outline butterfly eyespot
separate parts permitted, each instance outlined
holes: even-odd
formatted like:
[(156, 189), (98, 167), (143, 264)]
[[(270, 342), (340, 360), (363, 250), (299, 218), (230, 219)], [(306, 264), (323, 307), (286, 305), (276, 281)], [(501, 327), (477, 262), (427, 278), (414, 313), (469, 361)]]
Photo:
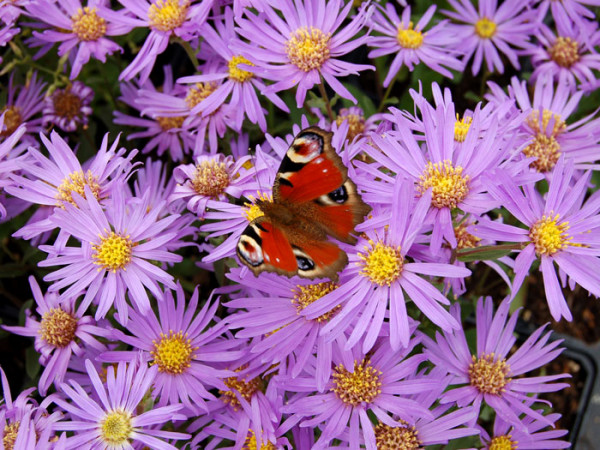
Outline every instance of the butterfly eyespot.
[(298, 265), (298, 269), (302, 271), (307, 271), (311, 270), (315, 268), (315, 265), (313, 261), (303, 256), (298, 256), (297, 254), (296, 259)]
[(239, 257), (249, 265), (253, 267), (260, 266), (264, 261), (263, 257), (263, 253), (259, 245), (256, 240), (248, 236), (242, 236), (238, 244), (237, 249), (237, 253)]
[(344, 185), (341, 186), (341, 187), (327, 194), (330, 199), (336, 203), (341, 204), (345, 203), (348, 199), (348, 193)]

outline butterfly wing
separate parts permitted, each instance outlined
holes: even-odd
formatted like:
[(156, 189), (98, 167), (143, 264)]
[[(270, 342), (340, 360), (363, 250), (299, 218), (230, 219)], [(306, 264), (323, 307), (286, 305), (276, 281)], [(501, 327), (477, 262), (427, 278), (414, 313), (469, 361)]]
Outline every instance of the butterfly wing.
[(347, 255), (336, 245), (325, 240), (308, 239), (304, 236), (299, 236), (294, 233), (289, 233), (283, 228), (276, 225), (266, 216), (262, 216), (251, 222), (242, 233), (236, 250), (240, 261), (251, 269), (256, 276), (263, 271), (275, 272), (290, 277), (296, 274), (306, 278), (317, 278), (326, 277), (337, 280), (337, 274), (348, 262)]
[(290, 204), (312, 202), (316, 207), (302, 208), (311, 212), (311, 220), (323, 228), (326, 233), (344, 242), (355, 244), (356, 240), (351, 234), (371, 208), (363, 202), (354, 183), (348, 178), (347, 169), (331, 144), (332, 134), (317, 127), (309, 127), (298, 134), (282, 161), (274, 185), (274, 201)]

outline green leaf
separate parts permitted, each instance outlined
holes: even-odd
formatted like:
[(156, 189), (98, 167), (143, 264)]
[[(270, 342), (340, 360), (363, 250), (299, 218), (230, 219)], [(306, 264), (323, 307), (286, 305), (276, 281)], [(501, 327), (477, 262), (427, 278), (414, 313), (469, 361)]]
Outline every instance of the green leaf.
[(39, 355), (36, 350), (32, 347), (28, 347), (25, 353), (26, 357), (25, 366), (26, 372), (30, 379), (35, 380), (40, 370)]
[(457, 251), (457, 258), (459, 261), (466, 262), (489, 260), (494, 260), (507, 255), (516, 249), (514, 244), (504, 244), (506, 245), (483, 246), (479, 247), (462, 249)]

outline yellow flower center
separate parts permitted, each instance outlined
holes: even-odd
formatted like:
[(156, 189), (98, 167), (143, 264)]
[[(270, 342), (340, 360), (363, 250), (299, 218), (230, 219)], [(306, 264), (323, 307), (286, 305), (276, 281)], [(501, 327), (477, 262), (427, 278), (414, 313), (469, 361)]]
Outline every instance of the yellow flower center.
[(496, 436), (492, 438), (488, 447), (488, 450), (518, 450), (518, 444), (516, 441), (512, 441), (512, 435), (504, 435), (502, 436)]
[(58, 186), (56, 196), (57, 202), (57, 206), (64, 208), (64, 206), (67, 202), (75, 206), (77, 206), (73, 198), (73, 194), (74, 192), (85, 198), (85, 186), (87, 185), (90, 189), (94, 197), (99, 201), (101, 187), (97, 181), (98, 177), (92, 174), (92, 172), (88, 170), (85, 175), (82, 171), (74, 172), (64, 178), (60, 186)]
[(253, 430), (248, 430), (248, 434), (242, 450), (277, 450), (277, 447), (272, 443), (268, 441), (266, 442), (262, 442), (259, 448), (257, 445), (255, 434)]
[(107, 30), (106, 22), (104, 18), (98, 16), (95, 8), (84, 7), (83, 9), (79, 8), (75, 14), (71, 17), (73, 33), (82, 41), (96, 41), (105, 35)]
[(326, 34), (314, 27), (302, 27), (293, 32), (285, 45), (285, 49), (290, 62), (295, 65), (304, 72), (308, 72), (314, 69), (319, 69), (330, 56), (329, 44), (331, 36), (331, 32)]
[(485, 17), (478, 20), (475, 25), (475, 31), (478, 36), (484, 39), (488, 39), (494, 36), (497, 26), (494, 22), (486, 17)]
[(538, 133), (530, 144), (522, 150), (523, 154), (528, 157), (534, 157), (538, 158), (529, 165), (540, 173), (551, 171), (557, 162), (561, 154), (560, 149), (560, 145), (554, 136), (548, 136), (543, 133)]
[(74, 340), (78, 326), (78, 322), (77, 318), (62, 309), (58, 307), (45, 312), (42, 318), (38, 332), (41, 336), (48, 344), (57, 348), (63, 348), (67, 346)]
[(153, 364), (157, 364), (160, 372), (165, 372), (173, 375), (177, 375), (186, 371), (191, 365), (193, 354), (199, 347), (191, 347), (191, 342), (186, 332), (185, 336), (181, 331), (175, 333), (170, 329), (168, 336), (160, 332), (160, 341), (153, 340), (154, 349), (150, 352), (154, 360)]
[(574, 64), (578, 62), (580, 58), (579, 51), (579, 46), (577, 42), (569, 37), (565, 37), (559, 36), (551, 47), (547, 50), (550, 58), (558, 65), (565, 68), (569, 68)]
[(548, 216), (544, 215), (531, 227), (529, 236), (535, 247), (535, 251), (538, 256), (545, 255), (549, 256), (565, 248), (569, 245), (572, 238), (567, 232), (569, 225), (568, 221), (559, 223), (560, 218), (557, 214)]
[(462, 176), (463, 168), (460, 166), (454, 167), (450, 161), (445, 161), (436, 163), (428, 162), (426, 167), (417, 184), (417, 189), (421, 195), (430, 188), (432, 188), (432, 206), (439, 208), (455, 208), (467, 195), (469, 191), (468, 185), (469, 175)]
[(467, 224), (458, 224), (454, 229), (455, 235), (457, 242), (457, 249), (461, 249), (472, 248), (479, 246), (479, 243), (482, 239), (471, 234), (467, 230)]
[(543, 109), (542, 112), (541, 124), (540, 121), (540, 117), (539, 110), (533, 110), (526, 119), (525, 122), (535, 133), (543, 132), (547, 134), (548, 132), (547, 128), (553, 118), (553, 127), (550, 133), (551, 136), (556, 137), (563, 133), (566, 129), (566, 123), (562, 120), (560, 115), (554, 113), (547, 109)]
[(101, 435), (100, 436), (105, 443), (111, 446), (121, 446), (125, 444), (133, 432), (133, 428), (131, 422), (131, 413), (122, 410), (118, 410), (106, 414), (106, 415), (100, 424)]
[(363, 133), (365, 129), (365, 119), (363, 116), (355, 114), (347, 114), (343, 115), (337, 115), (336, 122), (339, 127), (344, 121), (347, 121), (349, 126), (347, 135), (346, 139), (351, 141), (357, 136)]
[(511, 381), (510, 374), (510, 368), (504, 359), (499, 360), (495, 360), (495, 355), (493, 354), (484, 354), (478, 359), (473, 354), (472, 359), (468, 372), (471, 386), (477, 388), (480, 392), (488, 394), (498, 395), (502, 394), (507, 383)]
[(186, 19), (189, 2), (184, 0), (181, 4), (178, 0), (158, 0), (150, 6), (148, 10), (148, 16), (150, 23), (150, 27), (156, 30), (164, 32), (169, 32), (181, 26)]
[(13, 450), (18, 434), (20, 424), (20, 420), (15, 422), (7, 425), (4, 428), (3, 444), (5, 450)]
[(370, 360), (365, 359), (360, 362), (354, 361), (354, 371), (350, 372), (341, 364), (335, 367), (332, 374), (333, 386), (332, 390), (343, 403), (353, 406), (357, 406), (364, 402), (368, 404), (372, 402), (381, 392), (381, 384), (380, 377), (383, 373), (371, 366)]
[(81, 111), (82, 102), (80, 97), (70, 91), (70, 87), (68, 87), (63, 90), (57, 90), (53, 95), (53, 104), (55, 112), (57, 116), (66, 118), (70, 120), (80, 115)]
[(121, 269), (125, 270), (126, 266), (131, 262), (132, 250), (134, 246), (128, 235), (122, 236), (112, 231), (106, 237), (100, 236), (101, 243), (92, 246), (94, 253), (92, 256), (94, 260), (94, 264), (98, 265), (107, 270), (114, 272)]
[(413, 22), (409, 22), (408, 28), (402, 28), (402, 24), (398, 27), (397, 36), (397, 40), (400, 46), (404, 48), (411, 49), (415, 49), (419, 48), (422, 44), (424, 39), (424, 35), (419, 31), (413, 29)]
[(410, 425), (395, 427), (380, 423), (374, 427), (376, 442), (376, 446), (377, 450), (417, 450), (421, 448), (422, 444), (418, 438), (418, 433), (415, 427)]
[(213, 159), (204, 161), (198, 165), (196, 167), (193, 180), (191, 181), (194, 189), (197, 194), (202, 196), (217, 197), (224, 193), (230, 182), (230, 177), (226, 167), (225, 163), (220, 163)]
[(205, 83), (196, 83), (194, 87), (190, 87), (186, 95), (185, 101), (188, 107), (191, 109), (205, 99), (217, 89), (217, 83), (207, 82)]
[[(305, 286), (297, 285), (296, 289), (293, 292), (292, 304), (296, 307), (298, 314), (305, 308), (323, 296), (337, 289), (338, 285), (336, 283), (329, 281), (331, 282), (325, 282), (307, 285)], [(320, 323), (327, 321), (342, 307), (338, 305), (328, 312), (312, 320), (314, 320)]]
[(0, 137), (5, 138), (9, 136), (21, 125), (22, 121), (22, 117), (20, 112), (20, 108), (13, 106), (8, 106), (2, 111), (0, 111), (0, 117), (4, 112), (4, 131), (0, 131)]
[[(238, 399), (237, 399), (235, 391), (237, 391), (245, 400), (250, 401), (254, 394), (263, 389), (263, 383), (261, 379), (257, 377), (249, 381), (246, 381), (237, 377), (229, 377), (224, 380), (224, 384), (231, 390), (225, 391), (218, 390), (224, 403), (230, 405), (236, 412), (242, 407)], [(236, 372), (240, 372), (241, 368), (236, 370)]]
[(368, 241), (370, 247), (364, 246), (365, 253), (358, 253), (362, 267), (360, 274), (368, 278), (371, 282), (382, 286), (385, 285), (389, 286), (393, 282), (399, 277), (403, 269), (404, 259), (402, 255), (400, 246), (395, 248), (384, 244), (379, 240), (376, 244), (371, 240)]
[(168, 131), (172, 129), (180, 128), (183, 124), (185, 117), (181, 116), (177, 116), (175, 117), (158, 117), (154, 120), (156, 120), (163, 131)]
[(472, 117), (464, 117), (460, 120), (457, 113), (457, 118), (455, 122), (454, 129), (454, 140), (457, 142), (464, 142), (471, 125), (472, 121)]
[[(245, 202), (243, 212), (249, 223), (259, 217), (263, 217), (264, 213), (256, 203), (257, 198), (253, 196), (249, 196), (249, 198), (252, 203)], [(258, 192), (258, 199), (264, 202), (273, 202), (272, 195), (262, 193)]]
[(251, 66), (254, 66), (254, 64), (244, 57), (240, 55), (233, 56), (228, 63), (229, 74), (229, 78), (235, 81), (242, 83), (252, 78), (254, 74), (251, 72), (238, 68), (238, 64), (243, 64)]

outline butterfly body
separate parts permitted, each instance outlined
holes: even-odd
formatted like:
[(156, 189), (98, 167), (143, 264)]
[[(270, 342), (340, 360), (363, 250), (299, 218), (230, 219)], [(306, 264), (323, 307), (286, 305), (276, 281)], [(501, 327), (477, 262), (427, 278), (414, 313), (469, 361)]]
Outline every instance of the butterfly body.
[(317, 127), (310, 127), (300, 132), (283, 159), (275, 180), (273, 191), (273, 202), (259, 200), (255, 201), (263, 215), (251, 222), (241, 235), (236, 251), (241, 261), (257, 275), (263, 271), (270, 271), (289, 276), (297, 275), (308, 278), (326, 277), (336, 279), (338, 273), (348, 262), (347, 255), (334, 243), (328, 240), (329, 235), (340, 241), (352, 244), (357, 241), (353, 234), (355, 225), (361, 222), (370, 209), (361, 199), (354, 183), (347, 177), (347, 170), (331, 145), (331, 134)]

